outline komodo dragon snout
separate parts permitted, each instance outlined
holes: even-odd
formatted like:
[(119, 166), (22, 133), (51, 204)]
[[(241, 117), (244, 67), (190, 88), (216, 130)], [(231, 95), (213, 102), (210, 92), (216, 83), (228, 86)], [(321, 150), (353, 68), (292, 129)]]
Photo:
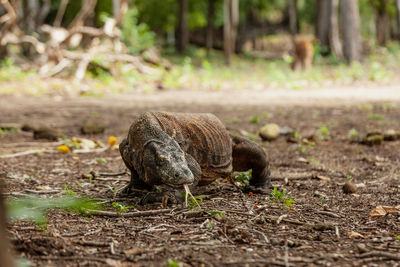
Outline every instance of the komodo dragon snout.
[(179, 146), (175, 140), (171, 140), (167, 144), (153, 140), (147, 143), (144, 148), (143, 161), (143, 166), (145, 166), (146, 180), (150, 181), (155, 178), (158, 178), (164, 184), (172, 186), (180, 186), (186, 184), (193, 184), (197, 182), (193, 174), (189, 168), (186, 160), (184, 151)]

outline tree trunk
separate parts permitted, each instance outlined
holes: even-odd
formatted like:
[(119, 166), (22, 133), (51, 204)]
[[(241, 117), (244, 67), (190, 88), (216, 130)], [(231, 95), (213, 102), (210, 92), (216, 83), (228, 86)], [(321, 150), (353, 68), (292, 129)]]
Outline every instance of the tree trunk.
[(231, 0), (231, 25), (232, 25), (231, 29), (231, 33), (232, 51), (236, 51), (236, 42), (238, 30), (239, 22), (239, 0)]
[(297, 0), (288, 0), (289, 21), (289, 23), (291, 36), (291, 40), (293, 49), (295, 48), (296, 39), (297, 29), (296, 25), (297, 23)]
[(231, 56), (232, 50), (231, 43), (232, 45), (231, 34), (231, 14), (230, 10), (231, 4), (231, 0), (224, 0), (224, 51), (226, 63), (229, 66), (231, 63)]
[(224, 48), (226, 60), (226, 64), (230, 66), (231, 60), (231, 56), (234, 50), (235, 52), (237, 34), (239, 19), (239, 0), (224, 0)]
[[(330, 24), (331, 4), (329, 0), (317, 0), (317, 20), (316, 35), (319, 41), (320, 46), (327, 47), (329, 47), (329, 38)], [(344, 0), (347, 1), (349, 0)]]
[(400, 0), (395, 0), (396, 7), (396, 11), (397, 25), (397, 33), (399, 40), (400, 38)]
[(333, 55), (338, 59), (342, 58), (343, 55), (342, 46), (339, 35), (339, 29), (338, 14), (339, 0), (329, 0), (331, 5), (330, 8), (330, 27), (329, 36), (330, 50)]
[(178, 34), (177, 49), (180, 52), (184, 52), (188, 44), (189, 37), (188, 24), (187, 20), (188, 8), (188, 0), (179, 0), (179, 14), (178, 31), (177, 36)]
[(361, 61), (361, 46), (360, 23), (360, 16), (358, 6), (358, 0), (354, 0), (350, 1), (346, 0), (341, 2), (342, 25), (343, 33), (343, 49), (344, 55), (349, 64), (354, 61)]
[(206, 32), (206, 42), (207, 54), (210, 54), (210, 52), (213, 46), (213, 29), (215, 13), (215, 0), (209, 0), (208, 7), (208, 17), (207, 15), (208, 22)]
[(387, 43), (389, 31), (389, 24), (390, 20), (388, 14), (386, 6), (388, 4), (386, 0), (380, 0), (378, 5), (376, 7), (375, 5), (376, 23), (376, 35), (377, 41), (379, 45), (383, 46)]
[(1, 175), (5, 174), (0, 171), (0, 266), (10, 266), (10, 267), (14, 266), (14, 264), (9, 250), (10, 248), (9, 243), (7, 238), (7, 234), (6, 227), (7, 227), (6, 220), (6, 213), (3, 195), (3, 188), (4, 186)]

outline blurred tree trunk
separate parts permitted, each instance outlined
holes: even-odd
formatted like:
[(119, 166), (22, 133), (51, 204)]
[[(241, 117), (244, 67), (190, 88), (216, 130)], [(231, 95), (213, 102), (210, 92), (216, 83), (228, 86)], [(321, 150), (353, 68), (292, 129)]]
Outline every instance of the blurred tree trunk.
[(207, 20), (206, 38), (206, 42), (207, 54), (209, 54), (213, 46), (213, 29), (215, 13), (215, 0), (209, 0), (208, 3), (208, 13)]
[(291, 40), (293, 49), (295, 48), (296, 39), (297, 29), (297, 0), (288, 0), (289, 21), (289, 24), (291, 36)]
[(0, 266), (10, 266), (10, 267), (14, 266), (13, 260), (9, 249), (10, 249), (9, 243), (7, 237), (7, 233), (6, 229), (7, 225), (6, 220), (6, 212), (4, 200), (3, 195), (3, 189), (4, 185), (2, 179), (2, 175), (4, 175), (5, 174), (0, 171)]
[(400, 38), (400, 0), (395, 0), (396, 7), (396, 11), (397, 25), (397, 33), (399, 40)]
[(231, 56), (235, 48), (239, 18), (239, 0), (224, 0), (224, 49), (226, 62), (227, 66), (231, 64)]
[(333, 55), (337, 58), (339, 59), (343, 57), (342, 45), (340, 40), (339, 33), (338, 9), (339, 7), (339, 0), (329, 0), (330, 4), (330, 25), (329, 38), (330, 50)]
[(178, 24), (177, 41), (176, 46), (177, 44), (177, 50), (180, 52), (184, 52), (188, 44), (189, 38), (189, 34), (187, 18), (188, 10), (188, 0), (179, 0), (179, 19)]
[(372, 1), (372, 5), (374, 8), (376, 16), (376, 35), (377, 41), (379, 45), (384, 46), (387, 42), (389, 34), (390, 26), (389, 28), (390, 22), (390, 21), (387, 10), (388, 1), (386, 0), (379, 0), (378, 2)]
[(346, 0), (341, 2), (342, 25), (343, 33), (343, 48), (344, 56), (349, 63), (356, 61), (361, 61), (362, 57), (361, 52), (362, 47), (361, 46), (360, 23), (360, 16), (358, 6), (358, 0)]
[(316, 31), (316, 35), (319, 41), (319, 45), (325, 47), (329, 47), (329, 41), (330, 23), (331, 5), (330, 0), (317, 0), (317, 18)]

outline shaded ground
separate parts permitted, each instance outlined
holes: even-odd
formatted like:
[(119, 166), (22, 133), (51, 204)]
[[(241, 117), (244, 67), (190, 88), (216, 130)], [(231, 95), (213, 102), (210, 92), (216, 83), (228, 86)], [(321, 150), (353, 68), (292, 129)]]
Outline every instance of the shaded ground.
[[(222, 94), (207, 101), (207, 95), (166, 94), (167, 98), (158, 98), (153, 95), (96, 99), (25, 98), (5, 97), (0, 98), (0, 123), (43, 123), (59, 129), (68, 137), (79, 136), (106, 142), (109, 135), (115, 135), (119, 141), (126, 135), (129, 125), (137, 112), (151, 109), (177, 111), (215, 113), (232, 132), (238, 132), (254, 138), (257, 131), (265, 122), (274, 122), (292, 128), (308, 141), (301, 144), (290, 142), (283, 136), (272, 142), (259, 142), (269, 153), (272, 169), (272, 183), (281, 190), (286, 189), (295, 202), (291, 209), (268, 196), (243, 193), (223, 178), (195, 195), (203, 196), (202, 209), (224, 212), (222, 218), (212, 216), (204, 212), (184, 209), (181, 204), (170, 205), (167, 213), (138, 217), (88, 216), (60, 211), (50, 211), (47, 230), (43, 231), (30, 222), (12, 222), (9, 228), (18, 255), (28, 258), (34, 265), (71, 266), (150, 266), (161, 266), (171, 259), (188, 266), (244, 266), (303, 266), (322, 265), (345, 266), (399, 266), (400, 254), (400, 241), (395, 236), (400, 234), (400, 219), (398, 211), (378, 219), (369, 217), (369, 212), (378, 205), (395, 206), (400, 204), (399, 150), (400, 141), (385, 142), (381, 145), (367, 146), (349, 141), (349, 130), (354, 129), (361, 134), (376, 130), (385, 131), (391, 129), (399, 131), (400, 102), (371, 104), (359, 102), (352, 105), (342, 95), (340, 105), (324, 98), (300, 97), (295, 95), (285, 101), (269, 101), (272, 94), (257, 98), (256, 94), (250, 94), (247, 99), (240, 100), (238, 95)], [(63, 194), (65, 185), (79, 194), (103, 200), (108, 211), (115, 211), (111, 204), (113, 202), (143, 210), (161, 209), (159, 204), (140, 206), (138, 198), (114, 199), (114, 190), (126, 184), (129, 179), (129, 175), (111, 176), (98, 176), (90, 182), (86, 175), (91, 169), (96, 173), (116, 173), (126, 170), (117, 150), (99, 153), (77, 154), (44, 153), (4, 159), (0, 159), (0, 169), (7, 172), (7, 190), (15, 195), (27, 194), (29, 190), (42, 191), (57, 190), (56, 194), (40, 194), (45, 197)], [(24, 151), (38, 147), (30, 133), (11, 132), (0, 135), (0, 154)], [(93, 117), (99, 118), (107, 124), (105, 134), (84, 136), (78, 131), (82, 122)], [(356, 194), (343, 194), (342, 185), (349, 179), (359, 186)], [(318, 131), (325, 124), (329, 130), (326, 140), (320, 140)], [(255, 115), (261, 121), (257, 124), (249, 121)], [(350, 232), (358, 232), (362, 237), (349, 237)], [(96, 158), (103, 158), (107, 162), (99, 163)]]

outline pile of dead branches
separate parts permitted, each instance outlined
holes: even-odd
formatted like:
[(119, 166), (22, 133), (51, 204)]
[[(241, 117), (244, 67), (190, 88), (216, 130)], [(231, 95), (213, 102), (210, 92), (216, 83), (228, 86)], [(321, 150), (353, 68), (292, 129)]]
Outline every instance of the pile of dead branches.
[(50, 12), (51, 0), (26, 0), (0, 0), (0, 26), (0, 57), (9, 57), (26, 69), (36, 69), (41, 76), (48, 77), (59, 75), (63, 72), (74, 75), (75, 79), (82, 80), (87, 70), (90, 65), (101, 68), (113, 75), (116, 71), (115, 63), (122, 62), (141, 73), (146, 73), (148, 69), (146, 63), (160, 65), (170, 69), (170, 64), (161, 58), (155, 48), (138, 55), (131, 55), (127, 53), (127, 49), (121, 41), (121, 32), (118, 27), (121, 23), (122, 19), (128, 8), (128, 0), (113, 1), (113, 17), (105, 19), (104, 26), (100, 28), (86, 25), (93, 16), (97, 0), (82, 1), (82, 5), (80, 10), (72, 21), (66, 26), (61, 26), (66, 8), (70, 0), (62, 0), (52, 25), (43, 23)]

